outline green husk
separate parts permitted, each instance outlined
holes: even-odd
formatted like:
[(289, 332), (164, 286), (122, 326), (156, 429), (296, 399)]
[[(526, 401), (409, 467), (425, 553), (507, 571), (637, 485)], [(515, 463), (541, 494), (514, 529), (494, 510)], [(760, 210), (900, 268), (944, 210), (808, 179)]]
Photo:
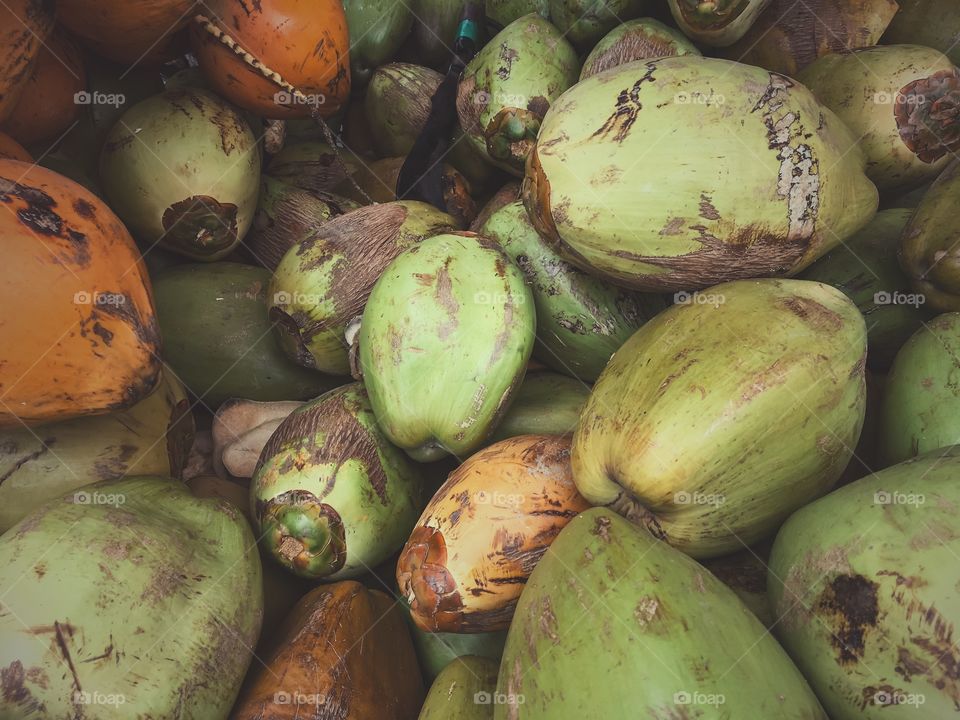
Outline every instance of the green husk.
[(491, 214), (478, 230), (480, 234), (497, 242), (523, 272), (533, 293), (537, 318), (537, 344), (534, 356), (553, 370), (590, 382), (595, 381), (611, 356), (644, 322), (666, 308), (666, 302), (659, 296), (634, 293), (612, 285), (604, 280), (588, 274), (566, 262), (534, 229), (521, 202), (515, 201)]
[(445, 234), (430, 238), (400, 254), (387, 268), (374, 287), (365, 308), (359, 334), (359, 364), (376, 416), (387, 436), (418, 461), (431, 461), (450, 453), (462, 459), (481, 446), (493, 432), (520, 383), (533, 346), (535, 319), (533, 300), (520, 272), (500, 249), (472, 234)]
[(882, 370), (889, 368), (898, 350), (921, 325), (928, 314), (924, 311), (925, 298), (911, 292), (909, 280), (900, 267), (897, 256), (900, 236), (911, 215), (911, 211), (904, 209), (883, 210), (865, 227), (804, 271), (799, 277), (832, 285), (843, 292), (858, 306), (866, 321), (868, 334), (868, 363), (870, 367)]
[(814, 688), (832, 720), (906, 720), (910, 718), (948, 718), (956, 711), (957, 680), (953, 671), (951, 630), (960, 615), (955, 573), (943, 571), (954, 566), (960, 547), (956, 526), (960, 456), (956, 447), (938, 450), (857, 481), (797, 511), (783, 526), (774, 544), (769, 565), (768, 586), (775, 615), (782, 619), (776, 627), (779, 638)]

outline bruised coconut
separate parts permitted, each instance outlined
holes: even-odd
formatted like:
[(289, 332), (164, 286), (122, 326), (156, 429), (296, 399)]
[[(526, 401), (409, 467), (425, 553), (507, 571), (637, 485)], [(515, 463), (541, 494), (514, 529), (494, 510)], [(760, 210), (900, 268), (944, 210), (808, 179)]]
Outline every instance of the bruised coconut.
[(317, 710), (315, 717), (334, 717), (338, 720), (367, 720), (371, 718), (389, 718), (393, 720), (415, 720), (424, 696), (423, 683), (401, 610), (389, 596), (376, 590), (368, 590), (358, 582), (344, 581), (315, 588), (298, 602), (282, 627), (275, 647), (251, 676), (231, 715), (236, 720), (304, 720), (306, 707)]
[[(144, 476), (90, 486), (82, 497), (71, 495), (48, 502), (0, 537), (0, 585), (5, 588), (0, 624), (0, 657), (5, 691), (0, 694), (0, 716), (14, 718), (83, 717), (177, 717), (194, 720), (226, 717), (237, 696), (261, 628), (263, 601), (260, 559), (246, 518), (227, 501), (194, 498), (184, 483), (168, 478)], [(107, 706), (107, 712), (89, 710)]]
[(462, 458), (482, 446), (508, 408), (522, 377), (534, 343), (535, 315), (532, 296), (521, 274), (502, 251), (487, 240), (470, 233), (438, 235), (402, 252), (386, 269), (374, 287), (365, 308), (359, 334), (360, 368), (380, 425), (391, 440), (419, 461), (437, 460), (448, 454)]
[(376, 69), (367, 88), (364, 104), (368, 122), (377, 149), (383, 157), (392, 157), (409, 154), (430, 113), (432, 98), (444, 76), (432, 69), (407, 63), (391, 63)]
[(400, 549), (420, 510), (420, 479), (406, 456), (391, 444), (379, 429), (365, 390), (359, 383), (336, 389), (292, 412), (280, 425), (264, 448), (251, 483), (251, 505), (263, 547), (283, 566), (305, 578), (340, 579), (362, 575)]
[(867, 48), (844, 54), (827, 55), (806, 68), (798, 77), (823, 103), (837, 114), (859, 139), (857, 143), (867, 157), (866, 173), (881, 192), (908, 189), (932, 180), (941, 172), (960, 148), (960, 72), (944, 54), (932, 49), (908, 44)]
[(960, 217), (957, 212), (957, 199), (960, 195), (960, 159), (947, 166), (924, 196), (905, 227), (900, 243), (900, 264), (910, 279), (914, 290), (921, 294), (932, 309), (943, 311), (960, 311), (960, 249), (957, 242), (960, 237)]
[[(256, 209), (260, 178), (260, 151), (256, 138), (241, 114), (214, 94), (193, 88), (163, 92), (128, 109), (107, 136), (100, 158), (100, 177), (111, 205), (137, 239), (148, 245), (157, 244), (196, 260), (216, 260), (229, 254), (246, 235)], [(190, 172), (176, 171), (189, 166)]]
[(413, 201), (395, 201), (358, 209), (319, 227), (310, 238), (296, 244), (280, 261), (272, 278), (268, 292), (271, 321), (275, 322), (280, 343), (289, 356), (302, 365), (333, 374), (349, 375), (348, 343), (345, 334), (350, 323), (360, 317), (374, 284), (387, 266), (402, 251), (428, 237), (455, 229), (457, 222), (453, 217), (424, 203)]
[(302, 240), (314, 236), (325, 221), (344, 214), (359, 207), (356, 202), (323, 191), (306, 191), (265, 175), (261, 182), (260, 193), (256, 212), (244, 246), (258, 263), (271, 270), (275, 269), (283, 256), (290, 248)]
[(780, 645), (732, 592), (702, 566), (606, 509), (592, 508), (572, 520), (560, 533), (534, 570), (518, 602), (501, 663), (493, 716), (497, 720), (581, 720), (585, 718), (730, 719), (828, 720), (812, 691)]
[(832, 53), (843, 53), (851, 50), (877, 45), (885, 30), (898, 11), (898, 0), (807, 0), (801, 3), (790, 0), (772, 0), (741, 39), (721, 52), (724, 57), (793, 77), (800, 71), (819, 58)]
[[(551, 107), (529, 160), (524, 185), (524, 202), (534, 226), (582, 268), (626, 286), (651, 291), (694, 289), (735, 278), (796, 273), (871, 220), (878, 206), (878, 192), (863, 172), (864, 161), (849, 130), (805, 88), (786, 77), (727, 61), (685, 56), (625, 64), (577, 84)], [(672, 172), (680, 147), (687, 156), (700, 158), (687, 172)]]
[(595, 381), (614, 352), (644, 323), (666, 307), (666, 302), (660, 296), (635, 293), (618, 287), (598, 277), (588, 274), (564, 260), (534, 228), (522, 203), (515, 201), (492, 213), (478, 229), (480, 234), (497, 242), (524, 274), (534, 298), (537, 320), (536, 358), (554, 370), (590, 382)]
[(680, 32), (652, 18), (641, 18), (622, 23), (605, 35), (594, 47), (584, 61), (580, 76), (581, 81), (593, 75), (628, 62), (672, 56), (689, 55), (702, 55), (695, 45)]
[(848, 464), (861, 431), (865, 409), (866, 327), (858, 308), (837, 289), (818, 283), (795, 280), (755, 280), (727, 283), (706, 290), (697, 301), (671, 307), (646, 324), (616, 353), (593, 388), (573, 438), (572, 463), (578, 490), (595, 505), (607, 505), (650, 530), (652, 534), (697, 558), (716, 557), (739, 549), (771, 534), (789, 513), (830, 489)]
[(3, 370), (0, 374), (0, 427), (18, 427), (125, 409), (145, 398), (157, 385), (160, 372), (160, 336), (145, 265), (125, 226), (100, 198), (71, 180), (42, 167), (12, 160), (0, 160), (0, 232), (5, 260), (0, 265), (0, 303), (9, 310), (0, 316), (0, 344), (3, 348)]
[(525, 161), (534, 145), (543, 119), (552, 102), (562, 93), (576, 82), (580, 68), (575, 52), (569, 43), (556, 28), (537, 14), (531, 14), (512, 22), (488, 42), (466, 67), (458, 88), (457, 110), (461, 125), (468, 140), (495, 165), (517, 176), (522, 176)]
[(550, 543), (570, 519), (590, 506), (577, 491), (570, 468), (570, 436), (525, 435), (499, 442), (469, 458), (455, 470), (428, 504), (401, 553), (396, 567), (398, 588), (409, 604), (413, 620), (423, 630), (449, 632), (485, 632), (507, 629), (525, 581)]
[(960, 450), (956, 447), (938, 450), (861, 479), (797, 511), (784, 525), (775, 540), (769, 564), (769, 588), (780, 640), (810, 682), (832, 720), (906, 720), (910, 718), (946, 718), (956, 713), (960, 689), (956, 668), (960, 658), (952, 635), (960, 617), (956, 573), (943, 570), (954, 567), (960, 546), (955, 517), (960, 500), (957, 479), (960, 468)]

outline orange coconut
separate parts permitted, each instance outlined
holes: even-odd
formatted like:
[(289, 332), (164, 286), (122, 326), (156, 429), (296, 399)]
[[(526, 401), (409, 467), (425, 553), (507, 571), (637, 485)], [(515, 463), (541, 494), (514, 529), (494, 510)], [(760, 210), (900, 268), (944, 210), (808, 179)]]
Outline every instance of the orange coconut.
[(193, 48), (205, 76), (214, 90), (241, 107), (268, 118), (306, 117), (315, 111), (324, 116), (333, 115), (348, 99), (350, 87), (349, 40), (345, 15), (341, 2), (337, 0), (273, 0), (269, 3), (249, 3), (242, 0), (208, 0), (199, 5), (191, 33)]
[(0, 245), (4, 251), (4, 261), (0, 266), (0, 385), (0, 427), (33, 424), (126, 408), (147, 396), (156, 387), (160, 370), (160, 341), (146, 269), (126, 228), (106, 205), (87, 189), (48, 169), (13, 160), (0, 160)]

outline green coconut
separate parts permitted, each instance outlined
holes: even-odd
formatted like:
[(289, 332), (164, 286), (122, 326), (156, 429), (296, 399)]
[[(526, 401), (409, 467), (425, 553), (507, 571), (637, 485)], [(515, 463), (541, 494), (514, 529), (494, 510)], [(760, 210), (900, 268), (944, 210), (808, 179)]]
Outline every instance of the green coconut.
[(641, 16), (649, 3), (644, 0), (548, 0), (549, 16), (550, 20), (571, 43), (581, 52), (587, 52), (605, 35), (621, 23)]
[[(788, 78), (753, 67), (689, 55), (628, 63), (582, 81), (552, 104), (527, 167), (523, 200), (538, 231), (584, 268), (627, 286), (650, 291), (687, 290), (742, 277), (795, 274), (865, 225), (876, 214), (878, 193), (863, 171), (864, 161), (849, 130), (807, 90)], [(696, 158), (682, 165), (678, 158)]]
[(762, 11), (769, 5), (771, 0), (669, 0), (670, 10), (680, 29), (691, 39), (711, 46), (726, 47), (738, 41), (753, 25)]
[(150, 474), (179, 477), (193, 441), (194, 422), (183, 386), (171, 372), (163, 372), (157, 388), (143, 400), (126, 410), (98, 416), (88, 416), (61, 422), (48, 423), (36, 429), (14, 428), (0, 432), (0, 532), (4, 532), (43, 503), (89, 484), (133, 475)]
[(225, 400), (238, 397), (264, 401), (312, 398), (344, 382), (300, 366), (288, 359), (274, 337), (273, 325), (268, 317), (267, 288), (271, 274), (265, 269), (236, 263), (218, 262), (207, 264), (191, 264), (175, 266), (159, 272), (153, 280), (153, 290), (163, 342), (164, 359), (204, 407), (214, 410)]
[(957, 22), (957, 8), (953, 0), (897, 0), (899, 7), (883, 37), (885, 42), (895, 44), (903, 43), (921, 45), (936, 49), (948, 55), (954, 64), (960, 65), (960, 26)]
[(465, 656), (480, 656), (499, 664), (506, 638), (507, 632), (503, 631), (480, 633), (456, 633), (428, 632), (417, 627), (407, 612), (408, 624), (425, 681), (431, 682), (439, 675), (441, 671), (456, 659)]
[(782, 648), (737, 596), (701, 565), (605, 508), (593, 508), (577, 516), (562, 530), (533, 571), (518, 602), (501, 663), (494, 714), (495, 720), (581, 720), (585, 718), (660, 718), (828, 720), (814, 694)]
[(672, 56), (689, 55), (702, 55), (695, 45), (680, 32), (652, 18), (640, 18), (621, 23), (602, 38), (594, 47), (584, 61), (580, 76), (581, 81), (593, 75), (628, 62)]
[(526, 374), (509, 408), (490, 439), (490, 443), (522, 435), (561, 435), (574, 432), (580, 413), (589, 396), (590, 388), (580, 380), (556, 373), (537, 370)]
[(483, 445), (508, 407), (523, 376), (533, 346), (536, 323), (533, 299), (521, 273), (498, 247), (472, 233), (448, 234), (432, 237), (402, 252), (386, 269), (373, 288), (363, 313), (359, 336), (360, 367), (377, 419), (389, 439), (419, 461), (431, 461), (450, 454), (463, 459)]
[(270, 318), (276, 323), (281, 345), (290, 357), (301, 365), (336, 375), (350, 375), (349, 344), (345, 336), (350, 323), (359, 319), (374, 284), (387, 266), (402, 251), (428, 237), (455, 229), (457, 220), (427, 204), (414, 201), (395, 201), (361, 208), (324, 224), (307, 239), (296, 244), (280, 261), (271, 279), (268, 293)]
[(244, 243), (244, 247), (257, 263), (273, 271), (286, 252), (293, 246), (304, 239), (315, 236), (323, 222), (360, 207), (358, 203), (331, 193), (320, 191), (308, 191), (275, 179), (269, 176), (263, 176), (257, 208), (253, 223)]
[(956, 109), (960, 104), (960, 72), (944, 54), (930, 48), (912, 45), (892, 45), (867, 48), (844, 54), (829, 54), (816, 61), (797, 76), (821, 101), (841, 118), (859, 139), (858, 143), (867, 158), (866, 174), (881, 191), (913, 188), (934, 179), (946, 166), (960, 149), (960, 125)]
[(312, 579), (336, 580), (357, 577), (377, 566), (402, 547), (422, 511), (421, 485), (417, 470), (403, 452), (390, 443), (379, 428), (363, 386), (357, 383), (336, 389), (295, 410), (278, 427), (263, 450), (251, 483), (251, 504), (261, 544), (278, 563), (298, 575)]
[(584, 272), (563, 259), (538, 233), (530, 222), (523, 203), (516, 201), (492, 213), (478, 229), (480, 234), (497, 242), (524, 274), (533, 294), (537, 319), (537, 341), (535, 357), (553, 370), (590, 382), (597, 379), (612, 354), (644, 323), (666, 307), (666, 303), (660, 296), (639, 294), (617, 287), (602, 279)]
[(343, 4), (350, 36), (350, 50), (351, 80), (358, 89), (366, 84), (376, 69), (393, 59), (411, 30), (414, 20), (410, 5), (390, 0), (344, 0)]
[(554, 26), (537, 14), (530, 14), (512, 22), (489, 41), (466, 67), (458, 88), (457, 109), (461, 127), (469, 141), (493, 164), (517, 176), (522, 176), (525, 162), (535, 142), (543, 119), (551, 105), (560, 95), (577, 81), (580, 68), (576, 53), (568, 41)]
[(183, 483), (167, 478), (144, 476), (91, 486), (83, 493), (49, 501), (0, 537), (0, 587), (5, 588), (0, 619), (0, 658), (4, 691), (0, 696), (0, 717), (36, 720), (55, 717), (112, 718), (157, 717), (203, 720), (226, 718), (238, 693), (260, 631), (263, 606), (260, 560), (253, 535), (241, 513), (227, 501), (195, 498)]
[(505, 27), (516, 20), (532, 13), (536, 13), (546, 20), (550, 18), (549, 0), (486, 0), (485, 7), (485, 13), (486, 17), (501, 27)]
[(309, 192), (331, 192), (347, 177), (347, 173), (355, 172), (360, 166), (360, 162), (346, 149), (333, 149), (326, 143), (314, 141), (305, 141), (285, 145), (281, 151), (273, 156), (266, 168), (266, 175)]
[[(453, 58), (452, 49), (464, 9), (463, 0), (415, 0), (411, 3), (415, 18), (410, 38), (411, 45), (416, 48), (417, 59), (426, 65), (445, 70)], [(489, 18), (489, 3), (486, 4)]]
[(883, 408), (880, 415), (878, 448), (882, 466), (886, 467), (942, 447), (960, 444), (960, 313), (945, 313), (926, 323), (906, 343), (897, 355), (887, 379)]
[(907, 720), (913, 718), (948, 718), (956, 713), (958, 686), (953, 628), (960, 619), (960, 601), (954, 569), (960, 548), (955, 511), (960, 502), (960, 451), (956, 447), (938, 450), (861, 479), (795, 512), (779, 532), (770, 558), (769, 587), (779, 637), (820, 698), (832, 720)]
[(866, 395), (864, 373), (866, 330), (861, 312), (843, 293), (829, 286), (809, 281), (769, 279), (733, 282), (713, 287), (683, 305), (675, 305), (646, 324), (616, 353), (594, 386), (574, 436), (571, 458), (577, 488), (592, 505), (608, 505), (693, 557), (708, 558), (730, 553), (769, 536), (791, 512), (830, 490), (851, 459), (864, 419)]
[(191, 88), (164, 92), (135, 105), (122, 115), (107, 137), (100, 158), (100, 178), (112, 208), (141, 243), (160, 245), (197, 260), (211, 261), (228, 255), (247, 234), (256, 208), (260, 177), (260, 147), (248, 124), (235, 108), (208, 91)]
[(463, 656), (450, 663), (433, 682), (422, 707), (418, 720), (493, 720), (498, 668), (498, 662), (485, 657)]
[(410, 152), (430, 113), (432, 98), (444, 77), (438, 72), (426, 67), (405, 63), (392, 63), (375, 69), (367, 89), (364, 103), (368, 124), (378, 151), (384, 158), (405, 155)]
[(899, 238), (912, 213), (907, 209), (892, 209), (879, 212), (869, 224), (804, 271), (798, 277), (831, 285), (844, 292), (860, 309), (866, 321), (868, 334), (868, 362), (871, 367), (883, 370), (889, 368), (898, 350), (921, 325), (927, 315), (924, 311), (925, 298), (911, 290), (909, 281), (898, 263)]
[(924, 296), (929, 307), (939, 311), (960, 311), (960, 226), (960, 216), (957, 212), (957, 199), (960, 195), (960, 159), (949, 165), (925, 194), (903, 232), (900, 248), (900, 264), (910, 279), (914, 290)]

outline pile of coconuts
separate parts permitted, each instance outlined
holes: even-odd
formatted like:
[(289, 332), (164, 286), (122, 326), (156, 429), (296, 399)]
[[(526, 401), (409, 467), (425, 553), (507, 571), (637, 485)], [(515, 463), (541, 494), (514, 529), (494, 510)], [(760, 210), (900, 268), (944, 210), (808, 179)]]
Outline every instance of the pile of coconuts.
[(960, 252), (960, 13), (954, 0), (425, 0), (12, 0), (0, 5), (0, 408), (0, 719), (357, 720), (947, 720), (960, 702)]

